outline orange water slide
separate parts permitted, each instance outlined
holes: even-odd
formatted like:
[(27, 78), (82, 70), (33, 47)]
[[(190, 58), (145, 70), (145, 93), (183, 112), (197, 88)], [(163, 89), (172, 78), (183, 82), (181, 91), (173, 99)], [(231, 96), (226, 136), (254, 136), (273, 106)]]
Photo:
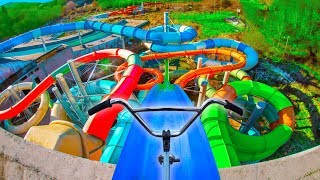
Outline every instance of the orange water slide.
[[(237, 62), (236, 64), (221, 65), (204, 67), (199, 69), (189, 71), (189, 72), (185, 74), (175, 81), (175, 84), (179, 84), (182, 88), (183, 87), (191, 80), (199, 76), (203, 75), (212, 74), (239, 69), (245, 66), (246, 62), (246, 59), (244, 55), (232, 50), (214, 48), (212, 49), (195, 50), (185, 51), (172, 52), (162, 53), (157, 53), (143, 56), (140, 58), (144, 61), (156, 59), (161, 59), (173, 57), (186, 56), (190, 56), (204, 54), (215, 54), (228, 55), (234, 58)], [(115, 76), (115, 80), (120, 79), (121, 75), (121, 71), (126, 68), (127, 64), (127, 62), (122, 64), (121, 63), (120, 67), (116, 70)], [(156, 83), (160, 83), (163, 79), (161, 81), (159, 80), (152, 81), (152, 83), (141, 85), (139, 87), (140, 89), (143, 88), (147, 89)], [(159, 72), (155, 71), (153, 73), (157, 74), (157, 77), (160, 77)]]
[[(152, 88), (155, 84), (162, 83), (164, 79), (163, 76), (163, 75), (159, 70), (151, 68), (143, 68), (143, 72), (146, 73), (148, 73), (154, 75), (155, 77), (151, 79), (144, 84), (138, 84), (136, 88), (138, 90), (148, 90)], [(128, 62), (126, 62), (122, 64), (116, 69), (116, 71), (114, 75), (115, 80), (118, 82), (120, 81), (122, 77), (122, 73), (121, 72), (127, 68), (128, 64)]]

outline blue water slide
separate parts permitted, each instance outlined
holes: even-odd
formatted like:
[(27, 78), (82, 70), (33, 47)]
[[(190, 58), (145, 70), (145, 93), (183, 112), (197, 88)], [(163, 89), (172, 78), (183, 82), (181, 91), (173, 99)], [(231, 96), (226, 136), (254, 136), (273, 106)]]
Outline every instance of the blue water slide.
[(18, 45), (29, 41), (35, 38), (46, 35), (64, 32), (84, 29), (88, 29), (106, 32), (107, 33), (112, 33), (135, 38), (145, 41), (149, 42), (162, 43), (180, 43), (191, 40), (196, 37), (196, 32), (193, 28), (189, 27), (183, 26), (184, 32), (159, 32), (152, 30), (145, 30), (128, 26), (113, 24), (104, 23), (95, 21), (82, 21), (70, 23), (53, 25), (40, 28), (30, 31), (15, 37), (1, 43), (0, 44), (0, 53), (3, 53), (9, 50)]
[[(0, 57), (5, 57), (22, 56), (32, 54), (43, 53), (45, 52), (42, 44), (38, 44), (36, 45), (19, 47), (15, 47), (15, 48), (6, 53), (0, 53)], [(50, 42), (46, 42), (46, 47), (47, 51), (49, 51), (55, 48), (59, 45), (61, 44), (65, 44), (72, 47), (75, 46), (80, 45), (79, 37), (77, 36), (73, 36), (73, 37), (65, 39), (59, 39), (55, 41)], [(104, 38), (111, 34), (110, 32), (98, 31), (93, 31), (85, 33), (81, 37), (82, 43), (84, 44)], [(50, 34), (50, 29), (58, 27), (56, 26), (51, 26), (50, 28), (42, 29), (42, 31), (40, 30), (41, 34)], [(116, 25), (123, 25), (127, 23), (127, 21), (123, 20), (118, 22), (117, 21)], [(75, 24), (72, 29), (76, 28), (78, 26), (82, 27), (82, 23), (80, 23), (80, 25)], [(36, 35), (39, 34), (39, 30), (37, 33), (32, 33)], [(66, 28), (66, 30), (71, 30), (67, 28)], [(61, 33), (65, 31), (60, 32)]]
[[(29, 47), (16, 48), (9, 52), (2, 54), (0, 54), (1, 57), (8, 57), (23, 56), (27, 55), (40, 53), (44, 53), (45, 51), (42, 44), (38, 44), (40, 45), (28, 46)], [(61, 44), (65, 44), (72, 47), (75, 46), (80, 45), (79, 37), (77, 36), (76, 36), (69, 39), (56, 41), (48, 43), (46, 43), (46, 47), (47, 51), (49, 51), (55, 48)], [(82, 42), (83, 44), (87, 43), (100, 39), (104, 38), (108, 36), (109, 35), (103, 32), (94, 32), (92, 33), (86, 34), (81, 37), (82, 38)]]
[[(119, 158), (123, 148), (130, 129), (133, 121), (133, 118), (129, 111), (125, 109), (119, 113), (117, 118), (117, 122), (110, 133), (109, 134), (106, 141), (107, 143), (106, 147), (104, 148), (103, 153), (100, 159), (100, 162), (115, 164), (117, 164)], [(129, 102), (131, 106), (136, 108), (140, 106), (140, 103), (135, 100), (129, 98)]]
[(111, 24), (94, 21), (79, 21), (81, 22), (76, 22), (64, 24), (60, 24), (39, 28), (28, 32), (21, 35), (0, 43), (0, 55), (5, 52), (22, 43), (27, 42), (35, 38), (46, 35), (64, 32), (84, 29), (88, 29), (117, 34), (128, 37), (139, 39), (148, 42), (152, 42), (150, 49), (157, 52), (169, 52), (190, 50), (214, 48), (215, 47), (226, 47), (235, 48), (240, 51), (246, 54), (247, 58), (247, 62), (243, 70), (247, 70), (251, 68), (257, 64), (258, 60), (258, 56), (252, 47), (240, 42), (228, 39), (209, 39), (204, 41), (186, 44), (180, 44), (184, 42), (190, 41), (197, 36), (197, 32), (191, 27), (177, 25), (169, 27), (169, 32), (163, 32), (163, 25), (149, 30), (145, 30), (138, 28), (131, 27), (118, 24)]
[(25, 33), (18, 36), (12, 38), (8, 40), (1, 43), (0, 46), (0, 53), (2, 53), (9, 50), (18, 45), (29, 41), (35, 38), (46, 35), (58, 33), (63, 32), (78, 30), (82, 29), (86, 29), (88, 27), (85, 27), (85, 22), (77, 22), (75, 23), (70, 23), (53, 25), (39, 28)]
[[(125, 143), (114, 173), (113, 179), (162, 179), (162, 167), (158, 161), (158, 156), (162, 154), (163, 149), (162, 144), (162, 139), (151, 136), (136, 120), (134, 120)], [(171, 149), (170, 153), (181, 159), (181, 162), (175, 163), (171, 166), (171, 179), (218, 179), (219, 177), (218, 171), (208, 141), (201, 123), (200, 119), (197, 119), (183, 135), (171, 139)], [(168, 88), (162, 86), (164, 85), (155, 85), (150, 91), (141, 105), (142, 107), (159, 106), (193, 106), (192, 102), (180, 87), (176, 85), (172, 85)], [(192, 112), (144, 112), (146, 113), (139, 113), (149, 126), (153, 129), (159, 131), (166, 129), (176, 130), (180, 129), (193, 114)]]

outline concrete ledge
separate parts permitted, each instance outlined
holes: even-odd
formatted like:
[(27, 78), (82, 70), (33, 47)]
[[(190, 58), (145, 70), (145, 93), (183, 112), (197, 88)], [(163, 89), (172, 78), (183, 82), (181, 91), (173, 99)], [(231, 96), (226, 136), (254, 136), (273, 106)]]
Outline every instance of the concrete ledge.
[(111, 179), (115, 168), (115, 166), (110, 164), (102, 164), (102, 163), (68, 155), (41, 147), (31, 143), (0, 128), (0, 179), (65, 179)]
[(291, 179), (289, 180), (298, 179), (309, 178), (313, 179), (313, 176), (318, 176), (315, 174), (319, 174), (320, 168), (320, 146), (318, 146), (308, 150), (289, 156), (284, 157), (282, 158), (250, 165), (241, 166), (225, 169), (220, 169), (220, 174), (223, 179), (244, 179), (248, 180), (255, 179), (277, 179), (281, 180), (286, 179)]
[[(107, 164), (102, 164), (102, 163), (68, 155), (58, 152), (46, 149), (31, 143), (0, 128), (0, 179), (84, 179), (112, 179), (112, 176), (115, 169), (115, 165)], [(303, 178), (310, 179), (315, 179), (320, 176), (320, 146), (319, 146), (303, 152), (290, 156), (271, 161), (225, 169), (220, 169), (221, 179), (227, 179), (297, 179)]]

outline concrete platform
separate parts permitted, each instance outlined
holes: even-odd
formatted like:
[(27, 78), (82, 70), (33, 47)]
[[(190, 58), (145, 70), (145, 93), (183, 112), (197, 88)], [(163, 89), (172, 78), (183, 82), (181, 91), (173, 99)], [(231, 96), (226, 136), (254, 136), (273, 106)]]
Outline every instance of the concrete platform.
[[(116, 165), (104, 164), (77, 157), (72, 156), (49, 150), (26, 141), (21, 138), (10, 133), (0, 128), (0, 179), (74, 179), (111, 179)], [(220, 174), (222, 179), (277, 179), (281, 180), (304, 179), (319, 179), (320, 175), (320, 146), (316, 147), (300, 153), (275, 160), (255, 164), (236, 167), (225, 169), (220, 169)]]

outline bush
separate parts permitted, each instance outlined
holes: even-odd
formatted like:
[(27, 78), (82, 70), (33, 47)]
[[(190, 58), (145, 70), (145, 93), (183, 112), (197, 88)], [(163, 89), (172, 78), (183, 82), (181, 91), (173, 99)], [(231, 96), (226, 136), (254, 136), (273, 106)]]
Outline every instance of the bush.
[(225, 19), (230, 17), (233, 16), (238, 16), (234, 13), (229, 11), (222, 11), (220, 12), (211, 13), (207, 12), (203, 13), (204, 12), (197, 12), (177, 13), (173, 13), (169, 16), (173, 18), (175, 23), (178, 24), (191, 25), (189, 24), (194, 23), (199, 24), (201, 34), (199, 34), (199, 38), (204, 39), (213, 38), (222, 34), (238, 33), (239, 32), (243, 30), (226, 22)]

